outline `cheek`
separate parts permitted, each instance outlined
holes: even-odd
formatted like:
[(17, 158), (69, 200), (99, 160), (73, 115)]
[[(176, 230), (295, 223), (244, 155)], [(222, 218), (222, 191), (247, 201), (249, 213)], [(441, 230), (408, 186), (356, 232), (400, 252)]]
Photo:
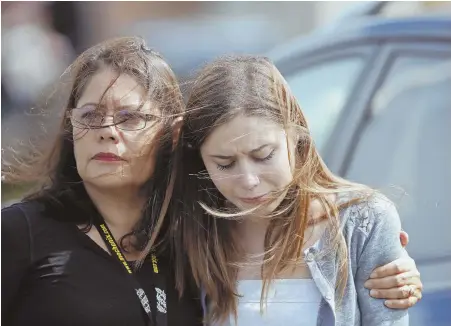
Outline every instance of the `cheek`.
[(158, 150), (158, 139), (161, 134), (154, 131), (146, 131), (136, 134), (124, 134), (124, 143), (129, 156), (132, 170), (139, 174), (143, 179), (148, 179), (153, 173), (155, 167), (156, 157)]
[(155, 148), (159, 138), (162, 136), (162, 132), (160, 132), (154, 128), (149, 129), (136, 132), (130, 131), (129, 132), (125, 131), (123, 133), (123, 140), (127, 151), (132, 155), (139, 157), (144, 157), (149, 155), (153, 150)]
[(208, 176), (215, 186), (223, 196), (229, 199), (231, 191), (234, 185), (233, 177), (226, 172), (227, 171), (222, 171), (218, 170), (216, 164), (212, 163), (210, 164), (206, 163), (205, 166), (209, 175)]
[(90, 142), (88, 138), (90, 137), (89, 132), (86, 132), (83, 134), (80, 132), (75, 133), (74, 131), (73, 136), (73, 141), (74, 155), (77, 166), (77, 167), (80, 171), (87, 163), (89, 155), (89, 148)]
[(144, 155), (148, 150), (147, 150), (149, 143), (148, 138), (146, 134), (133, 134), (133, 132), (131, 132), (123, 131), (122, 139), (123, 139), (124, 148), (128, 153), (131, 157), (139, 157)]
[(287, 151), (284, 151), (275, 157), (267, 167), (267, 171), (269, 172), (264, 174), (269, 182), (274, 185), (278, 187), (283, 187), (287, 185), (291, 182), (293, 177), (292, 170), (292, 165), (291, 167)]

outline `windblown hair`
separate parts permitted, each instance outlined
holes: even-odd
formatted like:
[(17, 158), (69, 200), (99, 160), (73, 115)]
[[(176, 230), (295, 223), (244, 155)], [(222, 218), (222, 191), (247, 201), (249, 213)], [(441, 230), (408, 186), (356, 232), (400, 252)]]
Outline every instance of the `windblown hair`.
[(189, 262), (196, 284), (205, 290), (210, 309), (207, 318), (211, 320), (225, 320), (231, 314), (236, 317), (238, 297), (236, 289), (238, 271), (244, 260), (244, 254), (234, 237), (237, 220), (243, 217), (243, 212), (231, 211), (230, 206), (208, 176), (200, 154), (200, 147), (215, 128), (240, 115), (262, 117), (278, 124), (287, 131), (287, 139), (295, 133), (298, 140), (291, 164), (294, 168), (293, 180), (287, 188), (281, 190), (278, 196), (286, 194), (276, 211), (269, 214), (270, 222), (265, 239), (265, 251), (261, 275), (264, 283), (261, 298), (261, 310), (264, 304), (270, 282), (280, 274), (292, 268), (294, 263), (300, 263), (303, 258), (304, 233), (311, 218), (309, 208), (313, 200), (318, 201), (324, 212), (322, 218), (330, 220), (330, 250), (336, 250), (339, 258), (340, 280), (339, 286), (343, 292), (347, 279), (347, 248), (340, 230), (338, 217), (341, 207), (330, 195), (358, 190), (363, 194), (371, 191), (364, 186), (352, 183), (334, 175), (322, 161), (311, 138), (305, 118), (298, 103), (281, 74), (267, 58), (254, 56), (226, 56), (206, 65), (195, 78), (187, 104), (185, 120), (181, 132), (177, 150), (177, 159), (183, 162), (179, 167), (174, 196), (175, 200), (172, 213), (176, 253), (186, 251), (186, 255), (179, 254), (176, 261), (177, 288), (184, 289), (182, 268)]
[[(161, 119), (156, 123), (163, 135), (151, 146), (158, 146), (155, 171), (159, 171), (144, 185), (142, 190), (148, 201), (145, 206), (141, 220), (133, 233), (138, 241), (132, 243), (141, 251), (145, 246), (151, 247), (155, 241), (162, 224), (173, 190), (172, 130), (171, 126), (173, 121), (185, 111), (182, 95), (174, 73), (159, 53), (148, 48), (144, 40), (138, 37), (123, 37), (109, 40), (96, 45), (83, 52), (60, 78), (59, 87), (55, 92), (58, 96), (65, 92), (64, 88), (68, 85), (70, 89), (63, 111), (58, 113), (61, 118), (60, 127), (56, 135), (46, 134), (40, 137), (37, 145), (30, 140), (28, 148), (21, 148), (18, 155), (13, 155), (13, 160), (7, 161), (2, 160), (2, 181), (11, 184), (32, 184), (37, 187), (26, 199), (33, 199), (51, 203), (61, 204), (62, 200), (72, 203), (78, 203), (81, 208), (86, 206), (86, 197), (82, 197), (82, 181), (77, 171), (74, 152), (71, 120), (67, 112), (74, 108), (94, 74), (105, 68), (111, 69), (117, 73), (117, 79), (122, 73), (133, 77), (146, 92), (145, 100), (157, 106)], [(93, 225), (88, 213), (72, 217), (71, 222), (87, 225), (87, 230)]]

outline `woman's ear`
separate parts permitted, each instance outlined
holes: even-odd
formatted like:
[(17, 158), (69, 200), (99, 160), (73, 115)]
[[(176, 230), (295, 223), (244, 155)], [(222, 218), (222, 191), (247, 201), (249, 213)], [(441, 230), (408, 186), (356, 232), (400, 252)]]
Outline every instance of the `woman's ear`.
[(173, 143), (172, 150), (174, 150), (178, 142), (182, 125), (183, 123), (183, 117), (177, 117), (172, 123), (172, 131)]

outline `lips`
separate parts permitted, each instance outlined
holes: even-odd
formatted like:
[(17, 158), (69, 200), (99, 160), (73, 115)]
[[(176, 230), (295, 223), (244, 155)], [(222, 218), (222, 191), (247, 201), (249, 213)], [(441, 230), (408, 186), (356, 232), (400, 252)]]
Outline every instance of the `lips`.
[(102, 153), (98, 153), (91, 159), (96, 160), (109, 162), (124, 161), (121, 157), (115, 154), (111, 153), (107, 153), (101, 152)]
[(261, 203), (267, 200), (266, 199), (265, 197), (266, 195), (267, 194), (255, 197), (240, 198), (241, 201), (247, 203), (252, 204), (256, 204)]

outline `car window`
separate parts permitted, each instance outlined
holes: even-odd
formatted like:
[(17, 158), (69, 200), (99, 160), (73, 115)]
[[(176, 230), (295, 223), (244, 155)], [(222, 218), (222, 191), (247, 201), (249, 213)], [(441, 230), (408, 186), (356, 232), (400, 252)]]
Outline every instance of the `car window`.
[(451, 238), (448, 233), (451, 228), (451, 194), (450, 190), (451, 176), (451, 55), (444, 57), (426, 57), (400, 56), (395, 59), (387, 75), (371, 101), (370, 111), (350, 162), (346, 175), (348, 179), (355, 180), (380, 189), (394, 200), (400, 214), (403, 227), (410, 235), (409, 252), (416, 260), (442, 259), (451, 257)]
[(361, 57), (347, 57), (312, 65), (307, 68), (299, 70), (294, 73), (286, 75), (286, 79), (293, 93), (299, 102), (308, 122), (312, 135), (317, 147), (321, 152), (330, 136), (342, 110), (343, 110), (348, 99), (364, 66), (365, 60)]

